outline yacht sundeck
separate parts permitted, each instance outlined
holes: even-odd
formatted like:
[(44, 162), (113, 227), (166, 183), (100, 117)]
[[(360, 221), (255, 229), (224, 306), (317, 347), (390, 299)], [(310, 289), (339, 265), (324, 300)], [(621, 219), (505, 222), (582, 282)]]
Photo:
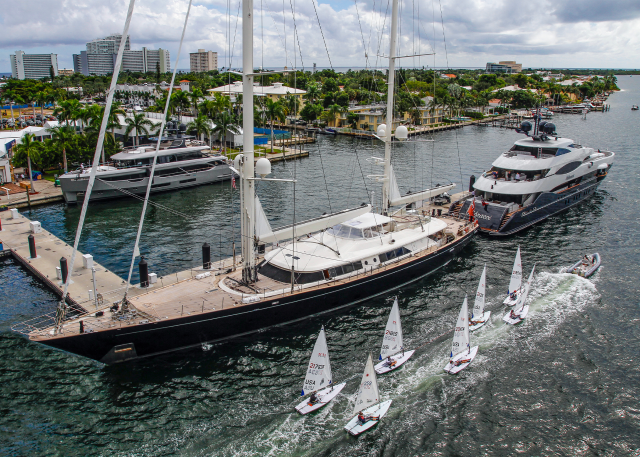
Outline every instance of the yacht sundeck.
[(577, 204), (594, 193), (598, 185), (606, 176), (613, 163), (615, 153), (583, 146), (570, 139), (555, 136), (555, 125), (540, 120), (533, 136), (528, 135), (532, 127), (531, 122), (523, 122), (518, 132), (528, 134), (526, 138), (517, 141), (509, 151), (503, 153), (493, 163), (492, 169), (484, 173), (472, 185), (475, 197), (452, 204), (450, 211), (452, 215), (465, 214), (475, 202), (474, 212), (480, 226), (480, 232), (496, 236), (513, 234), (519, 231)]
[[(232, 173), (225, 157), (206, 153), (209, 148), (203, 142), (186, 138), (172, 138), (162, 143), (159, 152), (151, 192), (167, 191), (231, 179)], [(145, 194), (156, 146), (138, 146), (116, 154), (111, 157), (111, 165), (99, 165), (94, 187), (90, 197), (91, 201), (122, 197), (132, 194)], [(66, 173), (59, 177), (63, 195), (67, 203), (76, 203), (84, 198), (91, 168), (82, 168)]]

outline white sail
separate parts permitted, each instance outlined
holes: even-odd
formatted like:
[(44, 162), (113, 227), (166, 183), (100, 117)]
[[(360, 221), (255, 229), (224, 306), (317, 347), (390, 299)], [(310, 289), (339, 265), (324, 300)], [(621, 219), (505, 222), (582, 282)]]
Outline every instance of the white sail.
[[(297, 237), (322, 230), (358, 217), (371, 211), (371, 205), (366, 205), (361, 207), (353, 209), (341, 211), (298, 223), (295, 226), (295, 236)], [(262, 235), (256, 234), (259, 240), (265, 243), (274, 243), (289, 239), (294, 236), (294, 227), (290, 225), (266, 233)]]
[(511, 293), (515, 291), (520, 289), (522, 284), (522, 266), (520, 252), (520, 246), (518, 248), (514, 264), (510, 281), (508, 293)]
[(480, 318), (484, 315), (485, 299), (486, 277), (486, 264), (485, 264), (480, 280), (478, 287), (472, 312), (472, 318), (476, 317)]
[(358, 414), (358, 412), (375, 404), (379, 401), (379, 394), (376, 375), (373, 364), (371, 354), (369, 354), (359, 389), (355, 404), (354, 415)]
[[(391, 164), (390, 166), (389, 189), (389, 198), (390, 202), (399, 200), (401, 197), (400, 191), (398, 186), (396, 177)], [(390, 205), (393, 206), (395, 205)]]
[(259, 199), (257, 195), (255, 197), (255, 236), (261, 240), (265, 238), (272, 237), (273, 233), (269, 222), (265, 214)]
[(526, 284), (524, 292), (518, 297), (518, 300), (514, 308), (516, 309), (516, 314), (520, 314), (523, 309), (524, 309), (530, 288), (533, 278), (535, 270), (535, 264), (534, 264), (528, 280)]
[(464, 351), (468, 350), (470, 346), (468, 309), (467, 297), (465, 295), (465, 298), (456, 323), (450, 358)]
[(319, 390), (326, 387), (332, 383), (332, 377), (329, 356), (324, 328), (323, 326), (316, 341), (307, 371), (306, 377), (304, 381), (301, 395)]
[(399, 352), (403, 345), (403, 336), (401, 326), (398, 302), (396, 297), (389, 316), (383, 340), (380, 356), (380, 361), (388, 356), (393, 355)]

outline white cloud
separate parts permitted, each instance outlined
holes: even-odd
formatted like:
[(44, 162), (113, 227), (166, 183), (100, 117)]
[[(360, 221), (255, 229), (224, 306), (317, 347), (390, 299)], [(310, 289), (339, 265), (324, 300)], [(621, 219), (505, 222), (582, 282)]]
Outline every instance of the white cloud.
[[(526, 66), (573, 67), (635, 67), (640, 59), (640, 40), (635, 32), (640, 25), (640, 4), (635, 0), (624, 0), (607, 4), (599, 0), (518, 2), (503, 0), (442, 0), (447, 50), (445, 55), (440, 20), (440, 7), (438, 1), (404, 0), (401, 6), (401, 28), (400, 53), (427, 52), (434, 41), (432, 18), (436, 18), (435, 31), (436, 65), (482, 67), (487, 61), (516, 60)], [(27, 2), (15, 2), (1, 13), (3, 40), (0, 50), (0, 72), (10, 72), (9, 55), (15, 51), (57, 53), (60, 67), (72, 68), (72, 54), (84, 49), (86, 41), (122, 30), (128, 1), (72, 0), (49, 1), (31, 0)], [(311, 0), (285, 2), (285, 21), (283, 25), (283, 2), (272, 0), (254, 0), (255, 64), (270, 67), (284, 67), (287, 57), (291, 65), (295, 58), (300, 68), (300, 54), (296, 46), (299, 39), (304, 64), (308, 69), (315, 61), (321, 68), (330, 64)], [(370, 62), (376, 63), (376, 54), (388, 54), (388, 40), (386, 36), (377, 50), (383, 24), (388, 35), (390, 6), (382, 0), (356, 4), (342, 0), (334, 0), (316, 5), (332, 64), (336, 67), (360, 67), (365, 65), (363, 39), (368, 50)], [(179, 68), (188, 68), (188, 53), (200, 48), (218, 51), (220, 65), (226, 65), (229, 43), (236, 41), (232, 51), (234, 68), (241, 65), (241, 22), (236, 26), (237, 0), (231, 0), (231, 18), (226, 11), (228, 2), (220, 0), (199, 0), (194, 2)], [(169, 49), (174, 62), (188, 2), (181, 0), (138, 0), (130, 30), (132, 48), (148, 47)], [(294, 39), (294, 25), (291, 12), (291, 4), (295, 5), (298, 37)], [(420, 58), (420, 65), (433, 64), (433, 57)], [(419, 64), (417, 60), (407, 59), (403, 65)], [(386, 60), (377, 57), (378, 66), (386, 65)], [(287, 53), (283, 50), (286, 37)]]

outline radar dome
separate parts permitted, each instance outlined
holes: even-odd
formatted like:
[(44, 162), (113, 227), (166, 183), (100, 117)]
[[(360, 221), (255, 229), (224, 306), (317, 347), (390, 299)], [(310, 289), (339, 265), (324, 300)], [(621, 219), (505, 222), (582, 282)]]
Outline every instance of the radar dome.
[(396, 139), (401, 140), (406, 140), (408, 137), (408, 131), (407, 127), (403, 126), (399, 126), (396, 130), (395, 135)]
[(263, 178), (271, 173), (271, 165), (270, 161), (266, 158), (259, 158), (255, 165), (255, 172), (261, 176)]
[(522, 131), (527, 132), (531, 131), (532, 127), (532, 125), (529, 121), (525, 121), (523, 122), (522, 122), (520, 127)]
[(380, 124), (377, 129), (377, 135), (378, 137), (383, 138), (386, 136), (386, 124)]

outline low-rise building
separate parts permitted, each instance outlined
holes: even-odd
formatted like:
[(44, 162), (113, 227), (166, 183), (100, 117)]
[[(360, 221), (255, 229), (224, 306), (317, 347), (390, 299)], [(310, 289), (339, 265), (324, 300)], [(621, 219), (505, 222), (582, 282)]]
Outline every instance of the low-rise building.
[(486, 68), (486, 73), (496, 73), (501, 72), (509, 74), (516, 73), (520, 73), (522, 70), (522, 64), (519, 64), (514, 61), (500, 61), (499, 63), (495, 63), (491, 62), (487, 63)]
[(35, 79), (50, 78), (53, 72), (53, 76), (58, 76), (58, 69), (57, 54), (26, 54), (22, 51), (16, 51), (15, 54), (10, 55), (10, 59), (13, 78), (24, 80), (25, 79)]
[[(293, 88), (289, 87), (277, 82), (270, 86), (261, 86), (254, 83), (254, 96), (260, 96), (267, 97), (275, 101), (283, 99), (288, 96), (293, 95), (297, 97), (299, 101), (299, 111), (303, 108), (305, 103), (303, 97), (306, 92), (305, 90)], [(209, 94), (220, 93), (232, 96), (243, 93), (243, 84), (240, 80), (233, 83), (208, 90)]]

